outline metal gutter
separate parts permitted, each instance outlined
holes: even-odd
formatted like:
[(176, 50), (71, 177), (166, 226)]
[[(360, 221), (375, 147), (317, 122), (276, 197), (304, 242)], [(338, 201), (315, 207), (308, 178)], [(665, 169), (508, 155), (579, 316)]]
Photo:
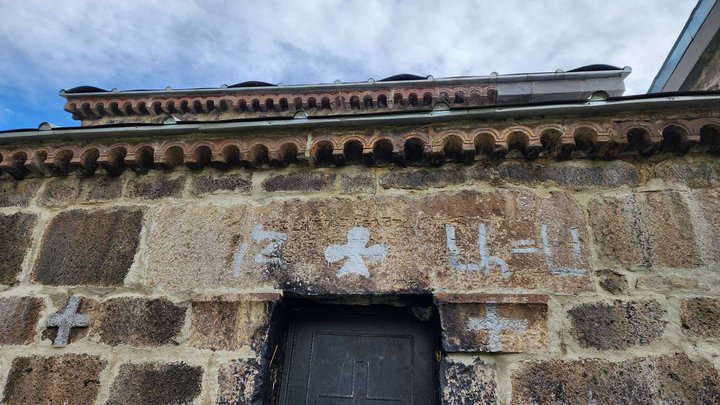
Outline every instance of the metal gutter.
[(700, 0), (693, 10), (684, 27), (674, 44), (660, 69), (649, 88), (648, 93), (653, 93), (665, 91), (666, 86), (682, 61), (687, 55), (697, 57), (703, 52), (704, 48), (695, 52), (691, 55), (688, 52), (692, 45), (698, 46), (695, 42), (699, 32), (704, 25), (707, 19), (717, 2), (717, 0)]
[(310, 118), (298, 118), (252, 121), (210, 122), (183, 122), (175, 124), (61, 128), (29, 131), (11, 131), (0, 133), (0, 143), (25, 142), (39, 142), (57, 140), (80, 140), (182, 135), (186, 134), (201, 133), (207, 134), (249, 130), (296, 129), (319, 127), (348, 127), (382, 125), (399, 125), (422, 124), (477, 119), (519, 118), (523, 117), (598, 114), (654, 109), (700, 107), (720, 107), (720, 94), (694, 94), (652, 97), (632, 97), (595, 101), (524, 106), (496, 106), (490, 107), (397, 114), (385, 114), (361, 116), (341, 116)]
[(461, 84), (469, 82), (508, 83), (531, 81), (570, 80), (606, 78), (618, 77), (625, 79), (632, 71), (630, 67), (617, 70), (586, 71), (572, 72), (557, 72), (522, 74), (509, 74), (503, 75), (493, 74), (485, 76), (468, 76), (441, 78), (434, 78), (430, 76), (425, 80), (401, 81), (389, 81), (385, 82), (370, 80), (366, 82), (338, 83), (333, 83), (306, 85), (286, 85), (232, 88), (228, 87), (187, 89), (141, 90), (120, 91), (116, 90), (104, 92), (70, 93), (64, 90), (59, 91), (61, 96), (67, 99), (74, 97), (83, 98), (101, 97), (106, 98), (115, 94), (123, 96), (177, 96), (187, 94), (220, 94), (253, 93), (267, 92), (272, 93), (297, 90), (314, 91), (326, 91), (330, 89), (334, 92), (370, 86), (380, 88), (396, 87), (403, 85), (407, 86), (415, 84)]

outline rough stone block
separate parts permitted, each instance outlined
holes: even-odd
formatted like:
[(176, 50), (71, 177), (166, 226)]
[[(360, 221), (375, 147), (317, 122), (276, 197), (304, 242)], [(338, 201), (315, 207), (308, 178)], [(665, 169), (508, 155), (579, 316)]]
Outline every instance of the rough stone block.
[(31, 404), (87, 404), (94, 403), (100, 388), (100, 373), (106, 366), (106, 362), (98, 357), (84, 354), (67, 354), (59, 356), (45, 357), (35, 356), (14, 358), (5, 386), (2, 404), (17, 404), (22, 405)]
[(669, 183), (673, 183), (692, 188), (699, 188), (717, 186), (720, 182), (720, 166), (717, 162), (700, 160), (699, 161), (687, 160), (670, 159), (655, 165), (655, 176)]
[(110, 210), (75, 210), (60, 212), (48, 225), (43, 238), (39, 256), (36, 261), (33, 274), (35, 282), (50, 285), (83, 285), (114, 286), (121, 285), (133, 262), (139, 240), (139, 235), (142, 225), (143, 211), (133, 208), (117, 208)]
[(491, 405), (497, 403), (497, 387), (495, 367), (484, 363), (477, 358), (472, 364), (467, 364), (444, 358), (440, 365), (440, 380), (441, 402), (446, 405)]
[(341, 175), (341, 188), (344, 193), (357, 193), (374, 194), (376, 191), (376, 181), (373, 176), (365, 175)]
[(138, 405), (173, 404), (191, 404), (201, 394), (203, 369), (198, 366), (192, 366), (181, 362), (166, 364), (154, 363), (122, 364), (118, 373), (110, 389), (110, 395), (106, 405), (117, 405), (134, 404)]
[(35, 328), (40, 317), (40, 313), (44, 307), (43, 299), (36, 297), (4, 297), (0, 299), (0, 345), (19, 345), (32, 343), (35, 332)]
[(507, 353), (546, 350), (548, 343), (547, 317), (548, 319), (547, 296), (527, 296), (459, 295), (435, 294), (440, 314), (442, 333), (442, 347), (447, 352), (503, 352)]
[(92, 327), (92, 333), (101, 342), (111, 345), (156, 346), (172, 343), (184, 324), (186, 308), (178, 306), (166, 299), (153, 299), (122, 297), (107, 300), (102, 302), (98, 305), (97, 318)]
[(613, 271), (605, 271), (600, 273), (600, 281), (599, 283), (602, 288), (607, 291), (614, 295), (625, 293), (628, 289), (628, 283), (627, 279), (623, 274)]
[(720, 190), (715, 188), (711, 189), (694, 190), (690, 192), (691, 197), (689, 206), (692, 223), (695, 233), (699, 252), (704, 264), (712, 266), (720, 263)]
[(703, 404), (720, 403), (720, 376), (710, 363), (704, 360), (692, 360), (682, 353), (657, 357), (634, 358), (620, 362), (612, 362), (595, 359), (568, 361), (551, 360), (529, 363), (514, 373), (512, 379), (512, 404), (519, 404), (661, 404)]
[(650, 344), (661, 336), (667, 323), (664, 319), (665, 311), (658, 302), (653, 300), (643, 301), (631, 301), (625, 302), (617, 300), (610, 304), (602, 302), (583, 304), (567, 311), (572, 324), (572, 333), (582, 347), (592, 347), (600, 350), (625, 349), (632, 346)]
[(276, 294), (268, 294), (272, 297), (239, 297), (233, 300), (226, 300), (222, 297), (201, 301), (194, 301), (192, 305), (193, 314), (190, 339), (189, 344), (197, 348), (217, 350), (236, 350), (247, 345), (261, 355), (265, 352), (270, 323), (270, 319), (274, 306), (274, 302), (265, 299), (279, 299)]
[(516, 161), (507, 161), (502, 163), (498, 167), (500, 180), (501, 179), (506, 181), (529, 184), (535, 184), (543, 182), (546, 180), (546, 172), (544, 167), (540, 164)]
[(312, 171), (306, 172), (297, 172), (282, 174), (271, 175), (271, 176), (262, 181), (262, 189), (269, 192), (285, 191), (294, 192), (320, 191), (333, 189), (335, 181), (336, 175), (334, 174)]
[(41, 190), (37, 200), (37, 204), (44, 207), (61, 207), (73, 204), (77, 201), (80, 191), (80, 180), (75, 176), (69, 176), (67, 177), (61, 177), (51, 178), (47, 180), (44, 186)]
[(709, 338), (716, 338), (720, 337), (720, 299), (702, 297), (683, 300), (681, 306), (681, 319), (683, 328), (690, 334), (695, 336)]
[(161, 173), (157, 174), (153, 174), (155, 173), (136, 177), (129, 180), (126, 191), (128, 197), (150, 200), (171, 197), (181, 197), (185, 187), (186, 179), (186, 175), (179, 175), (173, 176)]
[(465, 183), (467, 179), (466, 173), (462, 165), (449, 168), (444, 168), (398, 169), (382, 173), (379, 177), (379, 185), (386, 189), (394, 188), (409, 189), (416, 189), (439, 188)]
[(650, 275), (648, 276), (642, 276), (637, 279), (636, 288), (643, 289), (667, 292), (670, 291), (709, 291), (709, 286), (714, 284), (706, 284), (698, 278), (675, 275)]
[(0, 207), (27, 207), (32, 199), (35, 197), (44, 180), (42, 179), (26, 179), (19, 181), (7, 178), (0, 181)]
[(544, 179), (554, 182), (561, 187), (582, 188), (604, 187), (611, 188), (623, 186), (637, 186), (640, 182), (640, 176), (636, 167), (629, 163), (621, 161), (607, 162), (577, 161), (571, 161), (567, 162), (553, 163), (544, 168)]
[(591, 289), (585, 219), (578, 205), (564, 194), (554, 193), (542, 197), (531, 193), (509, 191), (480, 193), (468, 192), (427, 196), (369, 196), (350, 200), (330, 199), (277, 201), (267, 205), (222, 207), (210, 204), (161, 207), (153, 211), (152, 226), (148, 237), (147, 280), (150, 285), (174, 291), (187, 291), (199, 288), (239, 288), (247, 290), (271, 287), (304, 293), (379, 293), (426, 292), (433, 288), (456, 291), (468, 288), (518, 288), (560, 292), (573, 292)]
[(82, 202), (99, 202), (112, 201), (120, 198), (122, 194), (123, 188), (126, 178), (124, 177), (115, 177), (104, 175), (95, 175), (97, 176), (82, 178), (80, 180), (80, 190), (78, 200)]
[(246, 172), (224, 173), (213, 173), (206, 171), (192, 178), (191, 188), (193, 193), (197, 195), (206, 194), (222, 191), (230, 191), (243, 194), (249, 194), (252, 188), (252, 179), (251, 174)]
[(608, 265), (636, 266), (693, 267), (701, 264), (695, 241), (694, 232), (689, 209), (681, 193), (668, 191), (630, 194), (622, 196), (594, 199), (589, 204), (589, 212), (595, 240), (600, 250), (601, 261)]
[(265, 372), (265, 368), (262, 362), (256, 359), (239, 359), (223, 366), (219, 369), (218, 376), (218, 391), (216, 401), (217, 404), (228, 405), (261, 404), (265, 397), (267, 389), (264, 376)]
[(31, 244), (32, 238), (32, 232), (37, 220), (36, 216), (31, 214), (17, 213), (9, 215), (0, 214), (0, 229), (2, 233), (0, 237), (0, 284), (5, 284), (7, 285), (15, 283), (18, 275), (22, 270), (21, 266)]

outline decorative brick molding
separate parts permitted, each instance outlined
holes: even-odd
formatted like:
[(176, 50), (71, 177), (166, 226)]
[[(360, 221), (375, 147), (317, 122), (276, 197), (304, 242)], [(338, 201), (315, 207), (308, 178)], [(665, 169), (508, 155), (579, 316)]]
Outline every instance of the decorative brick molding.
[(92, 141), (88, 143), (59, 143), (48, 145), (0, 147), (0, 169), (19, 179), (30, 175), (39, 176), (65, 175), (73, 171), (90, 177), (100, 168), (112, 175), (117, 175), (127, 168), (143, 173), (153, 169), (167, 170), (183, 166), (195, 169), (206, 167), (222, 168), (243, 167), (253, 169), (293, 165), (334, 166), (361, 164), (371, 166), (440, 164), (446, 162), (465, 162), (490, 158), (503, 158), (508, 155), (527, 158), (546, 157), (559, 159), (578, 158), (609, 158), (627, 156), (645, 156), (659, 152), (685, 153), (690, 152), (718, 152), (720, 148), (720, 118), (714, 113), (706, 113), (683, 119), (658, 115), (640, 116), (622, 119), (610, 118), (577, 118), (558, 120), (545, 120), (417, 127), (394, 130), (387, 127), (359, 130), (300, 130), (289, 133), (249, 133), (241, 136), (209, 137), (194, 135), (191, 140), (179, 137), (175, 140), (152, 139), (136, 142), (118, 142)]
[(64, 109), (86, 125), (110, 124), (126, 121), (156, 123), (162, 122), (170, 115), (185, 121), (212, 121), (232, 119), (248, 119), (278, 117), (291, 117), (299, 112), (312, 116), (347, 115), (431, 110), (437, 103), (445, 103), (451, 108), (467, 108), (494, 104), (497, 96), (497, 84), (465, 83), (439, 85), (431, 81), (410, 82), (384, 86), (380, 83), (363, 86), (305, 89), (280, 86), (257, 89), (249, 88), (244, 91), (234, 91), (230, 88), (183, 94), (183, 91), (161, 92), (151, 95), (138, 97), (121, 92), (109, 92), (95, 93), (91, 96), (81, 93), (62, 93), (68, 100)]

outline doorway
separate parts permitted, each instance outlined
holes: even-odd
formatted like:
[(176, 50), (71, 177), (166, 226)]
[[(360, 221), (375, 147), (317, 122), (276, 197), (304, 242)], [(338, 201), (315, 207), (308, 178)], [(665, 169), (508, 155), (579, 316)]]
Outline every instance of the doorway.
[(438, 333), (433, 307), (374, 305), (309, 305), (299, 307), (290, 313), (289, 326), (286, 341), (280, 404), (306, 405), (437, 405), (437, 367)]

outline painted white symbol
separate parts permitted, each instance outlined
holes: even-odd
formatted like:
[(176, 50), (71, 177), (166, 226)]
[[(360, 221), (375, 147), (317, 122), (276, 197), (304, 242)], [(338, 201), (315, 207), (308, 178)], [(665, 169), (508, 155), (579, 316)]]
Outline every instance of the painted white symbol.
[[(576, 268), (555, 268), (553, 257), (553, 250), (549, 238), (548, 239), (547, 225), (543, 224), (541, 227), (541, 235), (543, 247), (543, 251), (545, 255), (545, 261), (548, 268), (548, 272), (553, 275), (570, 276), (580, 276), (584, 275), (586, 271), (584, 269)], [(571, 227), (570, 230), (572, 241), (573, 255), (576, 262), (580, 262), (581, 256), (581, 249), (579, 237), (579, 233), (577, 227)]]
[(62, 347), (67, 345), (71, 329), (75, 327), (87, 327), (90, 319), (88, 315), (78, 314), (77, 311), (81, 301), (81, 297), (73, 296), (69, 298), (65, 311), (50, 315), (47, 321), (47, 327), (57, 327), (58, 329), (56, 336), (53, 342), (54, 347)]
[(331, 245), (326, 248), (325, 253), (325, 257), (328, 263), (334, 263), (347, 258), (341, 269), (337, 272), (336, 276), (340, 277), (350, 274), (359, 274), (366, 277), (370, 276), (369, 272), (364, 262), (364, 258), (377, 262), (383, 260), (387, 254), (387, 247), (383, 244), (377, 244), (366, 248), (370, 238), (370, 233), (368, 229), (363, 227), (354, 227), (347, 233), (347, 244), (343, 245)]
[(498, 352), (502, 351), (501, 335), (503, 331), (508, 330), (519, 332), (527, 330), (528, 324), (527, 320), (516, 320), (500, 318), (497, 311), (497, 305), (494, 303), (488, 303), (486, 306), (486, 318), (470, 318), (467, 324), (468, 331), (488, 331), (488, 349), (492, 352)]
[(449, 261), (452, 267), (457, 270), (472, 271), (481, 271), (486, 274), (490, 273), (494, 266), (499, 266), (502, 277), (507, 279), (510, 275), (509, 266), (504, 260), (497, 256), (490, 255), (488, 245), (488, 227), (484, 224), (480, 224), (478, 231), (478, 247), (480, 255), (480, 264), (475, 264), (471, 263), (467, 264), (460, 263), (458, 257), (460, 252), (456, 242), (456, 230), (454, 226), (450, 225), (445, 225), (446, 233), (447, 245), (449, 252)]
[[(253, 228), (252, 234), (252, 238), (257, 244), (265, 241), (269, 241), (255, 257), (255, 262), (259, 264), (266, 264), (283, 267), (286, 265), (284, 259), (280, 256), (281, 248), (288, 238), (287, 233), (267, 231), (263, 229), (263, 225), (259, 224)], [(249, 247), (249, 243), (247, 242), (241, 244), (239, 249), (235, 256), (233, 266), (233, 277), (238, 278), (242, 270), (242, 263)]]

